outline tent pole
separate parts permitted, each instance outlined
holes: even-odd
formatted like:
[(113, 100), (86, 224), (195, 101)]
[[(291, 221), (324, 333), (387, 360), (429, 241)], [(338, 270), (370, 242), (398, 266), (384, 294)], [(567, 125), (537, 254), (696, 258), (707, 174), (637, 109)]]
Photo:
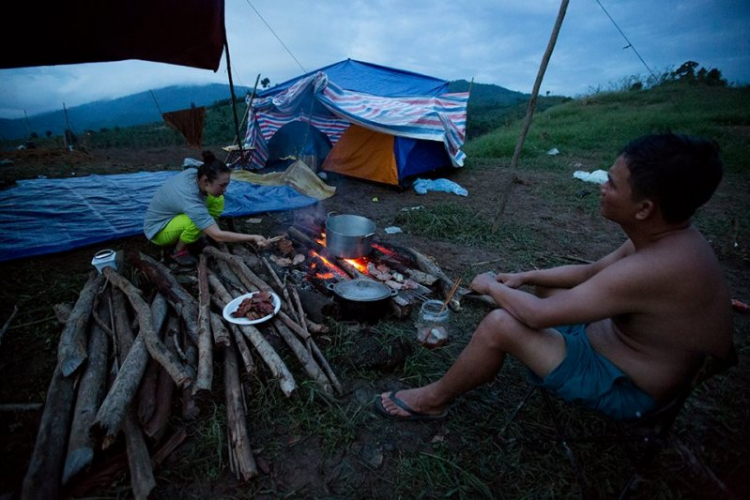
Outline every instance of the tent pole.
[(569, 0), (562, 0), (556, 21), (538, 72), (523, 124), (522, 129), (517, 142), (510, 166), (511, 175), (503, 192), (493, 224), (492, 231), (495, 232), (499, 226), (500, 221), (504, 213), (511, 190), (514, 183), (515, 175), (521, 151), (531, 124), (541, 84), (549, 61), (553, 52), (560, 29), (568, 6)]
[(243, 156), (243, 152), (242, 145), (243, 141), (239, 139), (239, 123), (236, 106), (234, 89), (232, 75), (228, 42), (224, 44), (227, 63), (227, 70), (230, 88), (232, 107), (235, 129), (236, 137), (238, 138), (238, 142), (240, 158), (244, 157)]

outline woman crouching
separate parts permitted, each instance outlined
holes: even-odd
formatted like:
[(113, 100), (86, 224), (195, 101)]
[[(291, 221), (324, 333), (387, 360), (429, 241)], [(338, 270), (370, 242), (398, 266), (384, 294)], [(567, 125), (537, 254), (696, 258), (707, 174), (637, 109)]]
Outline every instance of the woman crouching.
[(259, 235), (239, 233), (221, 230), (216, 220), (224, 210), (224, 195), (230, 182), (230, 169), (222, 162), (216, 159), (211, 151), (203, 151), (203, 164), (198, 168), (188, 168), (166, 181), (155, 193), (146, 212), (144, 223), (144, 233), (149, 240), (160, 246), (175, 246), (169, 258), (184, 266), (195, 265), (196, 259), (190, 255), (187, 246), (198, 241), (202, 233), (218, 242), (249, 242), (263, 246), (267, 240)]

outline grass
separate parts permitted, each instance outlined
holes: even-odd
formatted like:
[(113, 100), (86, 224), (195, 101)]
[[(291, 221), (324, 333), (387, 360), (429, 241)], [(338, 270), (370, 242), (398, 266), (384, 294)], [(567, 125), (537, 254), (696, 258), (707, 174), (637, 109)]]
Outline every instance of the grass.
[[(728, 170), (734, 172), (745, 170), (750, 152), (750, 146), (745, 129), (750, 123), (750, 88), (712, 88), (696, 86), (674, 85), (645, 91), (602, 93), (574, 100), (548, 109), (535, 116), (525, 142), (522, 159), (526, 160), (543, 158), (550, 149), (557, 148), (564, 157), (590, 158), (597, 168), (607, 168), (613, 159), (613, 155), (630, 139), (648, 133), (670, 131), (713, 137), (721, 145)], [(512, 158), (520, 129), (520, 122), (511, 126), (500, 128), (467, 144), (465, 149), (469, 158)]]

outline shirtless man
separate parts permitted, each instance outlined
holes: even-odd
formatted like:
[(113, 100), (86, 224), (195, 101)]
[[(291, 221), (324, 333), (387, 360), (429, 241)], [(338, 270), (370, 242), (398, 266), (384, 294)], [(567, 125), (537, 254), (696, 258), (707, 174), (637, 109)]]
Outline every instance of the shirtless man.
[[(481, 274), (470, 283), (473, 291), (489, 295), (500, 305), (482, 320), (464, 351), (440, 380), (420, 388), (382, 393), (375, 408), (386, 417), (409, 420), (446, 417), (449, 403), (456, 397), (494, 378), (509, 353), (529, 367), (531, 381), (555, 392), (562, 397), (622, 420), (638, 419), (670, 399), (693, 376), (706, 354), (724, 358), (731, 352), (733, 329), (730, 294), (711, 246), (689, 221), (696, 209), (710, 199), (722, 176), (722, 164), (716, 144), (696, 137), (668, 134), (641, 137), (626, 145), (609, 171), (608, 180), (601, 187), (601, 215), (619, 224), (629, 238), (620, 248), (594, 263), (512, 274)], [(536, 296), (518, 289), (523, 285), (536, 286)]]

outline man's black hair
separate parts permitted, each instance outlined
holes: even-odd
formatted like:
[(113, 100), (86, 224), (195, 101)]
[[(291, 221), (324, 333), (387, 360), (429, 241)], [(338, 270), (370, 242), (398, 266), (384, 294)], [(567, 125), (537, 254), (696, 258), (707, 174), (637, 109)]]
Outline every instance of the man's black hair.
[(647, 135), (634, 139), (620, 151), (630, 171), (630, 182), (634, 200), (649, 198), (658, 205), (666, 222), (677, 223), (688, 220), (702, 204), (708, 201), (716, 189), (723, 175), (723, 165), (718, 144), (714, 141), (695, 136), (669, 134)]

